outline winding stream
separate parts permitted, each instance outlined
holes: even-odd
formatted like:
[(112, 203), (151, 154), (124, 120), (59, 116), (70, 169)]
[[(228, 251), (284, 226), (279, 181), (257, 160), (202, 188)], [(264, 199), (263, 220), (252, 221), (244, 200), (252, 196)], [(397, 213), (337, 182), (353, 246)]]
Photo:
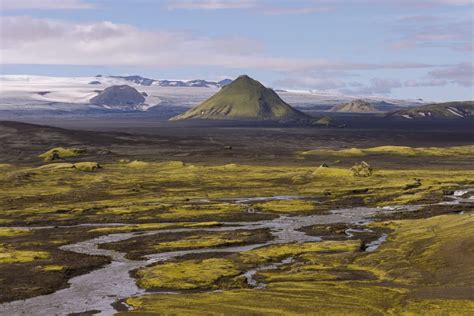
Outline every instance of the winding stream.
[[(376, 215), (396, 212), (415, 211), (427, 205), (409, 205), (393, 207), (361, 207), (347, 208), (334, 210), (324, 215), (294, 216), (281, 216), (275, 219), (252, 222), (225, 222), (223, 227), (205, 228), (186, 228), (110, 234), (85, 241), (60, 247), (61, 249), (83, 254), (109, 256), (113, 260), (110, 264), (84, 275), (78, 276), (69, 280), (69, 287), (50, 294), (0, 305), (0, 315), (65, 315), (90, 311), (100, 311), (96, 315), (110, 315), (116, 312), (112, 304), (127, 297), (144, 295), (145, 291), (137, 287), (134, 279), (130, 277), (129, 272), (152, 263), (164, 261), (185, 255), (212, 252), (226, 252), (237, 253), (272, 244), (296, 242), (321, 241), (320, 237), (310, 236), (298, 229), (309, 225), (342, 223), (355, 224), (366, 224)], [(219, 248), (209, 248), (164, 252), (147, 256), (145, 260), (136, 261), (125, 258), (125, 254), (112, 250), (100, 249), (98, 245), (125, 240), (138, 236), (196, 231), (229, 231), (241, 229), (253, 230), (265, 228), (270, 230), (274, 239), (265, 243)], [(258, 271), (274, 269), (281, 265), (290, 263), (293, 258), (287, 258), (281, 262), (256, 268), (243, 273), (250, 285), (260, 289), (265, 286), (255, 281), (253, 277)], [(455, 191), (451, 197), (451, 201), (436, 203), (440, 205), (454, 205), (462, 203), (474, 203), (474, 197), (463, 197), (474, 189)], [(388, 236), (383, 234), (379, 239), (367, 245), (367, 251), (375, 251)], [(229, 202), (246, 204), (261, 200), (265, 198), (242, 198), (238, 199), (228, 199)], [(300, 197), (286, 196), (266, 198), (267, 199), (297, 199)], [(348, 230), (347, 235), (354, 231)], [(119, 223), (112, 225), (123, 225)]]

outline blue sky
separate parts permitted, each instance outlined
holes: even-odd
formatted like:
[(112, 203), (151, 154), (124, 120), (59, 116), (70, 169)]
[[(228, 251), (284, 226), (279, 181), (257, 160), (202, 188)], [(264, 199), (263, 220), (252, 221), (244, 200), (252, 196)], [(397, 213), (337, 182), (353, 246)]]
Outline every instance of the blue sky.
[(274, 88), (310, 89), (331, 93), (358, 95), (376, 95), (437, 101), (473, 99), (473, 26), (474, 0), (298, 0), (294, 1), (236, 0), (133, 0), (0, 0), (1, 12), (0, 70), (2, 74), (32, 74), (62, 76), (137, 74), (153, 78), (220, 79), (246, 73)]

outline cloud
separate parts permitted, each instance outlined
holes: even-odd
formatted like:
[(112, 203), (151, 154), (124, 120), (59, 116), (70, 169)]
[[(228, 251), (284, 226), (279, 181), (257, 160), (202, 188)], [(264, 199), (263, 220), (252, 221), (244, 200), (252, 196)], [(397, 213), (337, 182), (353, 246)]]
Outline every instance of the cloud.
[(263, 14), (268, 15), (278, 15), (297, 14), (301, 14), (322, 13), (326, 13), (331, 11), (334, 9), (331, 7), (271, 7), (269, 8), (265, 8), (262, 10)]
[(429, 79), (427, 80), (409, 80), (404, 83), (404, 86), (407, 87), (423, 87), (440, 86), (444, 86), (448, 84), (448, 81), (441, 79)]
[(167, 0), (166, 7), (171, 10), (212, 10), (235, 9), (239, 10), (246, 9), (251, 9), (255, 12), (267, 14), (274, 12), (273, 14), (302, 14), (327, 12), (329, 6), (332, 9), (334, 7), (344, 8), (349, 5), (386, 6), (390, 6), (402, 8), (411, 9), (415, 7), (422, 8), (438, 6), (459, 6), (474, 5), (474, 0), (301, 0), (292, 2), (279, 0), (186, 0)]
[(309, 70), (343, 71), (362, 70), (427, 68), (432, 66), (422, 63), (404, 62), (380, 64), (364, 63), (356, 63), (318, 58), (296, 58), (268, 55), (260, 41), (242, 37), (216, 37), (198, 36), (193, 33), (143, 30), (127, 24), (119, 24), (110, 22), (76, 23), (57, 20), (32, 18), (27, 16), (0, 17), (0, 53), (2, 64), (39, 64), (149, 66), (168, 68), (181, 68), (198, 66), (217, 67), (231, 69), (260, 69), (285, 72), (293, 72)]
[(428, 73), (428, 77), (434, 80), (442, 80), (465, 87), (474, 87), (474, 67), (473, 63), (462, 63), (452, 66), (445, 67), (433, 70)]
[(211, 10), (234, 9), (246, 9), (254, 7), (258, 4), (259, 0), (174, 0), (172, 1), (168, 1), (167, 8), (170, 10)]
[(1, 0), (0, 5), (0, 9), (5, 10), (21, 10), (25, 9), (48, 10), (61, 10), (84, 9), (90, 9), (96, 7), (92, 3), (81, 0), (23, 0)]
[(409, 80), (404, 83), (404, 87), (422, 87), (445, 86), (449, 84), (453, 84), (458, 85), (463, 87), (474, 88), (474, 64), (466, 62), (454, 65), (440, 67), (429, 72), (422, 78), (418, 80)]
[(292, 6), (288, 6), (285, 2), (277, 1), (269, 2), (271, 1), (255, 0), (174, 0), (168, 2), (166, 6), (169, 10), (228, 10), (233, 9), (244, 10), (249, 10), (266, 15), (306, 14), (330, 12), (331, 7), (327, 6), (316, 6), (310, 1), (303, 1)]
[(291, 77), (289, 78), (282, 79), (274, 82), (274, 85), (285, 88), (290, 89), (294, 89), (327, 90), (335, 90), (348, 86), (343, 80), (334, 78), (324, 78), (302, 77)]
[(417, 16), (410, 16), (399, 19), (395, 24), (392, 30), (400, 36), (391, 44), (391, 48), (400, 49), (405, 49), (422, 47), (426, 48), (441, 47), (448, 48), (456, 51), (467, 52), (472, 51), (473, 26), (473, 22), (471, 17), (466, 18), (461, 16), (452, 17), (448, 16), (426, 16), (421, 15)]
[(390, 95), (393, 89), (404, 87), (400, 80), (396, 79), (384, 78), (372, 78), (369, 83), (365, 85), (363, 84), (357, 87), (353, 88), (342, 89), (339, 91), (345, 94), (358, 95)]

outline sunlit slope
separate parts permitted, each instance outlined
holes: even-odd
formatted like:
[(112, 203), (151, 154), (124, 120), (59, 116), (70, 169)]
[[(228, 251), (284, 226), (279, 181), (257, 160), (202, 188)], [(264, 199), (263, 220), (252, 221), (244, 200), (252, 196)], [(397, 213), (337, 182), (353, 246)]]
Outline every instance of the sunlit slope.
[(409, 119), (427, 119), (431, 118), (440, 119), (456, 119), (472, 117), (474, 113), (474, 101), (466, 101), (462, 102), (451, 102), (430, 104), (417, 107), (409, 108), (397, 111), (391, 113), (390, 116), (398, 116), (403, 117)]
[(199, 105), (171, 119), (173, 120), (196, 119), (239, 120), (262, 120), (285, 121), (304, 121), (308, 122), (313, 121), (311, 117), (295, 109), (282, 100), (273, 90), (265, 87), (259, 82), (245, 75), (239, 77), (230, 84), (224, 87), (217, 93)]

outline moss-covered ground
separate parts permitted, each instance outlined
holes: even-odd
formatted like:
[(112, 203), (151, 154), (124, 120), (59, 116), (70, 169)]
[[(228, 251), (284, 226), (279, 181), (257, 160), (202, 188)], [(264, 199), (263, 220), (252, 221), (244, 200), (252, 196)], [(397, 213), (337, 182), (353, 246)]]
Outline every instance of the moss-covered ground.
[[(146, 168), (138, 168), (119, 163), (103, 164), (103, 168), (83, 172), (75, 168), (55, 168), (11, 167), (0, 174), (0, 220), (12, 226), (35, 225), (53, 225), (102, 222), (146, 223), (196, 221), (201, 222), (267, 218), (280, 214), (317, 213), (335, 207), (361, 205), (379, 205), (416, 203), (441, 198), (443, 190), (472, 185), (474, 181), (474, 170), (416, 169), (376, 169), (371, 177), (353, 177), (348, 168), (342, 167), (333, 168), (247, 165), (197, 165), (169, 162), (165, 163), (148, 163)], [(246, 205), (233, 203), (224, 199), (248, 197), (270, 196), (285, 195), (311, 197), (313, 201), (306, 200), (255, 202), (255, 208), (261, 212), (249, 212)]]
[[(422, 209), (409, 219), (396, 220), (379, 218), (372, 228), (376, 232), (389, 232), (389, 240), (373, 253), (362, 252), (365, 237), (341, 238), (346, 228), (330, 229), (323, 241), (272, 245), (237, 253), (219, 253), (221, 247), (269, 242), (272, 238), (266, 229), (223, 232), (205, 230), (224, 226), (231, 222), (253, 222), (288, 215), (326, 214), (330, 209), (359, 206), (382, 206), (438, 202), (444, 200), (446, 192), (461, 188), (474, 187), (474, 170), (470, 168), (436, 165), (430, 159), (472, 159), (472, 146), (443, 149), (395, 147), (391, 146), (366, 149), (351, 149), (343, 154), (328, 151), (295, 155), (291, 163), (274, 165), (243, 163), (220, 164), (203, 162), (114, 160), (96, 162), (80, 160), (78, 155), (68, 155), (67, 161), (0, 165), (0, 302), (50, 293), (66, 286), (68, 279), (105, 265), (110, 258), (84, 255), (61, 250), (60, 246), (114, 233), (144, 232), (180, 228), (192, 230), (178, 233), (133, 236), (130, 240), (100, 245), (104, 248), (125, 252), (128, 259), (141, 259), (147, 255), (168, 251), (210, 248), (212, 253), (184, 257), (138, 269), (133, 273), (139, 285), (150, 290), (175, 290), (184, 292), (176, 295), (150, 295), (126, 300), (135, 309), (134, 313), (185, 314), (355, 314), (359, 315), (416, 314), (427, 311), (435, 315), (452, 314), (469, 315), (473, 308), (473, 239), (472, 207), (451, 209), (447, 206)], [(345, 159), (375, 161), (373, 176), (354, 178)], [(377, 162), (395, 157), (407, 156), (431, 161), (428, 165), (396, 165), (379, 168)], [(243, 275), (248, 270), (279, 263), (288, 258), (293, 258), (275, 269), (258, 271), (254, 277), (264, 288), (256, 289), (249, 285)], [(343, 163), (331, 163), (328, 168), (307, 164), (315, 156), (341, 158)], [(289, 199), (248, 200), (242, 204), (242, 198), (288, 196)], [(308, 227), (306, 231), (318, 236), (322, 227)], [(72, 225), (92, 223), (117, 225), (97, 227)], [(433, 216), (458, 210), (465, 214)], [(375, 232), (369, 239), (379, 236)]]
[[(186, 293), (175, 295), (150, 295), (126, 300), (134, 309), (130, 314), (178, 314), (217, 315), (230, 314), (263, 315), (315, 314), (322, 315), (471, 315), (474, 310), (473, 251), (474, 239), (474, 214), (442, 215), (427, 219), (398, 221), (377, 223), (377, 226), (389, 227), (392, 231), (389, 240), (373, 253), (360, 252), (355, 241), (342, 241), (272, 246), (254, 250), (226, 259), (209, 259), (198, 262), (190, 261), (153, 266), (138, 273), (141, 284), (147, 285), (162, 273), (169, 277), (168, 269), (174, 265), (173, 271), (184, 271), (175, 277), (176, 284), (169, 286), (170, 278), (164, 278), (166, 286), (158, 280), (154, 287), (171, 287), (181, 285), (181, 278), (193, 282), (185, 286), (210, 288), (220, 286), (215, 277), (223, 276), (222, 266), (231, 276), (236, 276), (242, 259), (260, 262), (291, 255), (296, 260), (275, 270), (259, 272), (257, 277), (268, 285), (263, 289), (252, 289), (243, 287), (220, 292)], [(205, 265), (204, 271), (214, 271), (213, 278), (206, 278), (207, 284), (198, 278), (193, 278), (199, 265)]]

